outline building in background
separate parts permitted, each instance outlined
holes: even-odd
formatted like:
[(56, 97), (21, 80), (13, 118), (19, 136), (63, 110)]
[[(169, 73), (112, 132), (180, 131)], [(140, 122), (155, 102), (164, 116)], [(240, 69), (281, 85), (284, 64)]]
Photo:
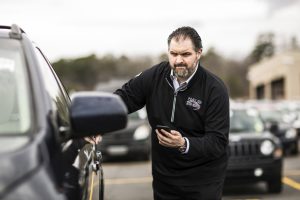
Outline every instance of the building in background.
[(292, 51), (278, 54), (277, 54), (270, 58), (265, 59), (258, 63), (251, 66), (247, 74), (249, 82), (249, 87), (250, 93), (249, 95), (251, 99), (260, 99), (283, 100), (300, 100), (300, 51)]

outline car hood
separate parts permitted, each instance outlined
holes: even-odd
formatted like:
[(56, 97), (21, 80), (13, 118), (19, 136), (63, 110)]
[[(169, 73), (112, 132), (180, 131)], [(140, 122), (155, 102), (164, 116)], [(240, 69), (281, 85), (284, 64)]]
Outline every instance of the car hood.
[(21, 148), (29, 142), (29, 137), (18, 136), (14, 137), (10, 137), (0, 136), (0, 155), (6, 153), (10, 152), (15, 151)]
[(126, 128), (121, 130), (116, 131), (105, 135), (102, 137), (106, 138), (104, 137), (109, 137), (109, 135), (120, 134), (124, 133), (125, 132), (132, 132), (132, 134), (135, 130), (136, 129), (140, 126), (142, 125), (146, 125), (148, 123), (144, 120), (129, 120)]
[(291, 128), (292, 126), (290, 124), (283, 122), (279, 122), (281, 123), (278, 123), (279, 130), (281, 131), (285, 131)]
[(259, 133), (251, 132), (243, 132), (239, 133), (230, 133), (229, 136), (229, 140), (230, 142), (234, 142), (242, 140), (253, 140), (262, 139), (260, 140), (267, 139), (274, 139), (274, 136), (268, 132)]
[(271, 124), (277, 124), (278, 126), (279, 131), (285, 131), (292, 127), (292, 125), (288, 123), (281, 121), (267, 121), (264, 123)]
[[(11, 144), (14, 148), (10, 147), (9, 150), (11, 151), (3, 151), (3, 148), (1, 148), (0, 157), (1, 162), (0, 163), (0, 196), (7, 192), (7, 190), (11, 188), (20, 183), (20, 179), (21, 180), (30, 174), (36, 169), (37, 169), (40, 164), (41, 160), (40, 150), (38, 145), (26, 145), (30, 140), (25, 138), (21, 139), (16, 137), (5, 137), (7, 138), (0, 137), (0, 146), (7, 146), (7, 144)], [(17, 150), (16, 147), (20, 147)]]

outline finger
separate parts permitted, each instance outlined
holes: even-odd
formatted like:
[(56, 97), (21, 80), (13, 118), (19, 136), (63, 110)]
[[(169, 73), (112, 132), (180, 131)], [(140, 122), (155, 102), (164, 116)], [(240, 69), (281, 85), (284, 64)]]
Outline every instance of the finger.
[(103, 136), (99, 135), (97, 136), (96, 137), (95, 141), (96, 143), (97, 144), (102, 141), (102, 137)]
[(174, 130), (171, 130), (171, 135), (175, 136), (173, 135), (177, 136), (181, 136), (181, 135), (178, 131)]
[(167, 131), (163, 129), (160, 129), (161, 132), (167, 136), (171, 134)]
[(159, 144), (166, 147), (171, 147), (170, 144), (162, 140), (159, 140)]
[(161, 139), (160, 138), (162, 137), (160, 132), (156, 129), (155, 131), (157, 135), (157, 137), (160, 141)]
[(158, 130), (156, 129), (157, 136), (160, 138), (166, 138), (164, 134)]
[(166, 141), (167, 139), (164, 135), (159, 132), (158, 131), (157, 136), (160, 141)]
[(162, 135), (167, 138), (172, 138), (172, 134), (171, 133), (166, 131), (167, 130), (161, 129), (159, 131), (161, 135)]
[(170, 141), (171, 142), (169, 138), (166, 137), (158, 131), (157, 132), (157, 137), (159, 141), (159, 143), (165, 145), (163, 146), (168, 145), (169, 145)]
[(85, 140), (90, 143), (94, 143), (93, 142), (89, 137), (84, 137), (84, 141)]

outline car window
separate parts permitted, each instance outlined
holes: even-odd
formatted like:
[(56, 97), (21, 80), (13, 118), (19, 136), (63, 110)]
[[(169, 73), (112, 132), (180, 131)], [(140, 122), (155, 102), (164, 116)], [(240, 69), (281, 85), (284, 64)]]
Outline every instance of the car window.
[(64, 126), (68, 126), (70, 125), (69, 120), (69, 110), (68, 110), (70, 102), (69, 103), (69, 98), (61, 84), (59, 80), (56, 76), (51, 66), (47, 61), (39, 49), (36, 48), (35, 50), (38, 57), (38, 58), (42, 72), (44, 82), (48, 93), (51, 98), (53, 105), (57, 110), (59, 119), (58, 119), (60, 124), (58, 124)]
[(128, 119), (131, 120), (140, 120), (145, 119), (147, 118), (147, 114), (145, 108), (145, 107), (141, 109), (128, 115)]
[(130, 119), (135, 120), (139, 120), (140, 118), (138, 112), (134, 112), (128, 115), (129, 120)]
[(264, 128), (263, 122), (262, 121), (259, 117), (257, 113), (253, 112), (250, 110), (231, 110), (230, 113), (230, 133), (259, 133), (263, 132)]
[(264, 120), (268, 122), (273, 121), (275, 121), (280, 122), (284, 120), (282, 118), (283, 114), (281, 111), (277, 110), (260, 110), (261, 116), (263, 119)]
[(20, 41), (2, 38), (0, 40), (0, 95), (1, 99), (0, 106), (0, 135), (22, 134), (26, 133), (29, 129), (31, 124), (30, 100), (27, 71), (24, 57), (23, 52)]

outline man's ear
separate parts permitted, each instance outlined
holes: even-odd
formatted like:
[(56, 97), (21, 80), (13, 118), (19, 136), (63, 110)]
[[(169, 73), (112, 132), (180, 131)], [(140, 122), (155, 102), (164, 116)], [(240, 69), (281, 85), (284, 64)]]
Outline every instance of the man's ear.
[(197, 55), (196, 55), (198, 60), (199, 60), (202, 54), (202, 48), (197, 51)]

